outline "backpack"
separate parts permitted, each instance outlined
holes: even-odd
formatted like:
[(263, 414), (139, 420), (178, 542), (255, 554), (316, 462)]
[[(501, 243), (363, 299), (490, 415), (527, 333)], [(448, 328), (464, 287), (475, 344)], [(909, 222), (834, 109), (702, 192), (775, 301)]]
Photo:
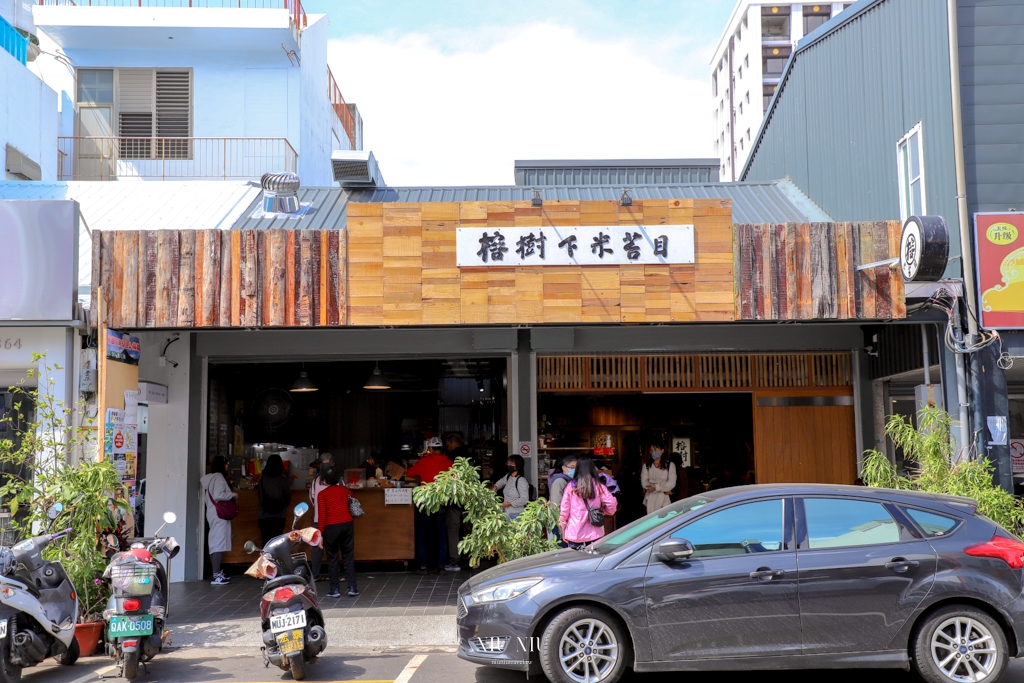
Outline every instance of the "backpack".
[[(536, 501), (538, 497), (536, 487), (528, 481), (528, 501)], [(518, 480), (525, 477), (516, 477), (515, 485), (518, 493)]]
[(262, 477), (258, 486), (259, 492), (259, 496), (262, 506), (264, 514), (277, 514), (283, 512), (290, 502), (290, 498), (276, 497), (269, 495), (264, 486), (264, 480)]

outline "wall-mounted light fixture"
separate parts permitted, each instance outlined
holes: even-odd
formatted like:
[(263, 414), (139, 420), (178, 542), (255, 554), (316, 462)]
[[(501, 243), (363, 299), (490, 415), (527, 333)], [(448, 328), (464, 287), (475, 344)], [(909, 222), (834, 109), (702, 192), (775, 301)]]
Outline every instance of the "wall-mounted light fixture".
[(632, 198), (631, 198), (627, 189), (624, 189), (620, 197), (619, 202), (621, 206), (631, 206), (633, 202)]

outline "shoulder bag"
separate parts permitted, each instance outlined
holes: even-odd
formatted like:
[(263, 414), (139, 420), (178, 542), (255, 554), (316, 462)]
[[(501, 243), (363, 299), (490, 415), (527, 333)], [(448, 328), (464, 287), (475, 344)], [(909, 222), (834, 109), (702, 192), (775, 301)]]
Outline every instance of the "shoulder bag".
[(599, 527), (603, 527), (605, 523), (605, 514), (599, 501), (598, 507), (594, 508), (590, 506), (588, 501), (584, 498), (584, 503), (588, 512), (588, 520), (590, 524)]
[(365, 512), (359, 500), (349, 492), (348, 501), (349, 512), (353, 519), (363, 516)]
[(219, 519), (230, 521), (238, 516), (239, 512), (239, 508), (236, 500), (232, 498), (224, 501), (215, 501), (208, 489), (207, 492), (208, 496), (215, 509)]

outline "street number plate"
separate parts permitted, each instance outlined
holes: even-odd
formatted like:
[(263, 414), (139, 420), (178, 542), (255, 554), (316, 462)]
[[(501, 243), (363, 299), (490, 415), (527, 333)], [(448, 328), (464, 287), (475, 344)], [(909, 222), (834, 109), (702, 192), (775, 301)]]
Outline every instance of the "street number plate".
[(276, 634), (293, 629), (300, 629), (306, 627), (306, 614), (304, 610), (297, 612), (293, 612), (272, 616), (270, 620), (270, 626), (272, 633)]
[(154, 619), (153, 615), (141, 615), (135, 616), (119, 615), (111, 617), (110, 623), (108, 627), (108, 637), (115, 637), (138, 636), (147, 636), (153, 634), (154, 623)]
[(288, 654), (294, 652), (301, 651), (304, 646), (304, 641), (303, 632), (300, 628), (275, 635), (282, 654)]

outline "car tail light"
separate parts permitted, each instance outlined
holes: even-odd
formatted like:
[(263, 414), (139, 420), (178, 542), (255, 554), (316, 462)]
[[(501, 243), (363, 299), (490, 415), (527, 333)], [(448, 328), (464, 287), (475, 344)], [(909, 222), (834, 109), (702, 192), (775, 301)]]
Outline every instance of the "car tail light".
[(970, 556), (994, 558), (1003, 560), (1013, 569), (1024, 569), (1024, 543), (1018, 540), (997, 535), (993, 535), (992, 540), (964, 548), (963, 552)]
[(122, 601), (122, 606), (125, 611), (135, 611), (141, 608), (141, 601), (137, 599), (126, 599)]

